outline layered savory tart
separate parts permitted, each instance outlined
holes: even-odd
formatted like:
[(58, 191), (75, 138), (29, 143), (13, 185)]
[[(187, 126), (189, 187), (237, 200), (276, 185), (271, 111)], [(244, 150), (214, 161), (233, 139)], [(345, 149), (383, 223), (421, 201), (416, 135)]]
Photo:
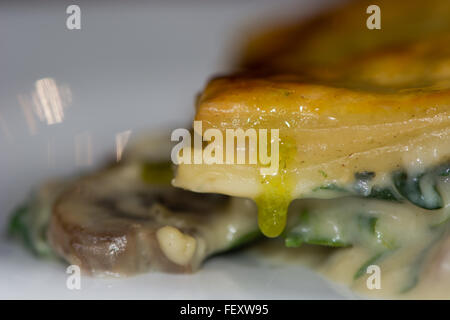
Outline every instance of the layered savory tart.
[[(380, 266), (387, 283), (384, 293), (405, 293), (416, 287), (422, 278), (431, 278), (422, 285), (444, 289), (432, 291), (436, 294), (449, 291), (450, 277), (446, 270), (450, 256), (446, 251), (448, 216), (450, 212), (450, 3), (446, 1), (382, 1), (378, 3), (383, 16), (382, 30), (367, 30), (364, 23), (369, 2), (359, 1), (303, 25), (288, 28), (263, 36), (249, 46), (249, 53), (243, 63), (248, 69), (241, 73), (216, 78), (210, 81), (198, 100), (195, 119), (200, 124), (197, 134), (204, 137), (204, 150), (214, 142), (204, 134), (210, 129), (219, 130), (225, 138), (228, 130), (242, 130), (244, 142), (234, 144), (235, 149), (225, 149), (222, 159), (194, 164), (186, 162), (181, 155), (174, 186), (198, 192), (210, 192), (254, 199), (258, 208), (258, 225), (267, 237), (284, 237), (286, 246), (292, 247), (309, 244), (343, 248), (336, 251), (326, 268), (329, 274), (340, 273), (338, 279), (365, 288), (365, 280), (360, 280), (369, 265)], [(267, 168), (267, 163), (260, 160), (260, 149), (278, 152), (277, 171), (263, 174), (261, 168)], [(246, 146), (246, 160), (258, 153), (258, 163), (226, 161)], [(278, 135), (267, 138), (267, 133), (260, 137), (257, 145), (250, 143), (253, 134), (260, 134), (261, 130), (278, 130)], [(302, 210), (292, 204), (295, 199)]]
[[(198, 98), (193, 132), (193, 145), (187, 144), (175, 152), (175, 176), (171, 162), (151, 161), (143, 157), (126, 158), (122, 163), (74, 180), (57, 182), (43, 187), (12, 219), (11, 230), (22, 237), (35, 252), (48, 255), (57, 255), (93, 274), (128, 275), (153, 270), (172, 272), (193, 272), (209, 256), (238, 247), (264, 235), (268, 242), (283, 244), (276, 249), (300, 255), (306, 248), (322, 252), (327, 247), (327, 257), (316, 266), (319, 271), (359, 292), (397, 298), (450, 298), (450, 233), (450, 2), (446, 0), (377, 1), (382, 17), (380, 30), (366, 29), (366, 9), (372, 2), (356, 1), (300, 25), (291, 25), (263, 33), (250, 41), (239, 64), (241, 72), (212, 79)], [(381, 290), (374, 290), (367, 284), (368, 270), (375, 266), (382, 274)]]
[(214, 128), (222, 131), (224, 137), (229, 129), (278, 129), (279, 169), (271, 174), (261, 175), (260, 165), (207, 163), (201, 164), (180, 164), (174, 186), (201, 192), (212, 192), (254, 199), (258, 205), (260, 226), (265, 234), (272, 237), (280, 235), (285, 226), (287, 209), (292, 200), (302, 198), (332, 198), (352, 195), (394, 201), (410, 202), (421, 208), (435, 210), (444, 207), (443, 193), (436, 178), (446, 174), (449, 165), (450, 127), (449, 107), (450, 95), (450, 37), (446, 35), (366, 57), (353, 62), (351, 66), (343, 65), (310, 75), (275, 75), (254, 77), (245, 75), (218, 78), (211, 81), (200, 98), (196, 116), (196, 121), (201, 121), (203, 130)]

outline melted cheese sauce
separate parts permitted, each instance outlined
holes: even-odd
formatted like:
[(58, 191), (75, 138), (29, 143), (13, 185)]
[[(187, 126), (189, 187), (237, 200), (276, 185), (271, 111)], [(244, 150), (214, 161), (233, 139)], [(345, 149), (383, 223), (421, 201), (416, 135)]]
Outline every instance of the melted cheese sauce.
[[(406, 203), (361, 199), (352, 197), (326, 200), (311, 199), (295, 201), (289, 209), (288, 233), (285, 240), (289, 237), (289, 233), (299, 227), (299, 215), (306, 210), (319, 222), (313, 228), (318, 228), (323, 239), (330, 239), (337, 234), (341, 236), (341, 240), (350, 241), (347, 246), (340, 248), (333, 248), (325, 246), (313, 246), (306, 243), (298, 247), (286, 248), (283, 239), (267, 241), (253, 250), (265, 261), (280, 268), (285, 264), (298, 264), (308, 266), (334, 282), (345, 286), (364, 297), (406, 299), (450, 299), (450, 222), (450, 186), (448, 177), (441, 179), (439, 185), (445, 204), (443, 208), (432, 212)], [(362, 214), (377, 218), (376, 229), (377, 233), (373, 235), (362, 232), (358, 219)], [(368, 273), (367, 269), (371, 264), (380, 267), (380, 289), (370, 288), (367, 283), (372, 273)], [(307, 228), (303, 220), (303, 229)]]
[[(413, 298), (428, 299), (450, 299), (450, 257), (448, 253), (450, 248), (450, 230), (448, 221), (450, 216), (450, 187), (449, 178), (444, 178), (439, 186), (446, 203), (442, 209), (431, 212), (404, 204), (375, 203), (366, 205), (366, 209), (384, 215), (380, 220), (382, 230), (396, 241), (396, 246), (392, 251), (377, 261), (370, 263), (380, 266), (381, 289), (369, 289), (367, 285), (367, 279), (371, 275), (365, 272), (356, 280), (353, 273), (372, 257), (375, 251), (367, 246), (356, 245), (352, 247), (337, 250), (329, 259), (317, 268), (321, 273), (337, 282), (348, 285), (351, 289), (364, 295), (376, 297), (409, 299)], [(340, 204), (341, 208), (346, 208), (350, 211), (360, 210), (365, 207), (355, 202), (350, 202), (346, 205)]]

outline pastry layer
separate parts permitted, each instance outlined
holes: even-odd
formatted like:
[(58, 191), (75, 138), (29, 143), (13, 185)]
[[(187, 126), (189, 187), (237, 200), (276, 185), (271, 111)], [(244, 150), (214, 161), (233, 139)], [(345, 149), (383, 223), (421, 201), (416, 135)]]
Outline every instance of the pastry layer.
[(195, 120), (202, 122), (203, 133), (208, 129), (218, 129), (225, 135), (226, 129), (279, 129), (279, 170), (275, 175), (265, 176), (260, 174), (260, 165), (242, 164), (203, 164), (199, 165), (183, 164), (179, 166), (174, 185), (195, 191), (221, 193), (236, 196), (254, 198), (260, 205), (260, 219), (263, 206), (269, 220), (268, 225), (277, 224), (276, 231), (264, 233), (276, 236), (282, 229), (283, 221), (280, 212), (285, 212), (291, 199), (323, 196), (313, 190), (328, 185), (349, 185), (358, 172), (375, 172), (374, 182), (381, 187), (388, 185), (393, 172), (401, 169), (413, 175), (423, 172), (429, 168), (450, 160), (450, 35), (442, 35), (396, 49), (380, 51), (358, 59), (351, 66), (347, 63), (331, 68), (309, 70), (303, 74), (279, 75), (256, 77), (248, 74), (216, 78), (210, 82), (199, 99)]

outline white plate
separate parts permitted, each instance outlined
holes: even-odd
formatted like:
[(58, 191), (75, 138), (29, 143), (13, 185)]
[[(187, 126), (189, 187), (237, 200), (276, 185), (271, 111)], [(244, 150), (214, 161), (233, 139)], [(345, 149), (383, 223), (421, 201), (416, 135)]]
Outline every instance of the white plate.
[[(235, 43), (245, 40), (244, 30), (251, 26), (274, 22), (271, 17), (284, 19), (294, 16), (307, 16), (334, 1), (255, 0), (251, 1), (179, 1), (149, 2), (76, 1), (81, 9), (81, 30), (67, 30), (66, 23), (68, 1), (20, 2), (0, 4), (0, 165), (0, 226), (3, 231), (9, 212), (40, 182), (48, 178), (90, 170), (115, 153), (116, 134), (130, 131), (133, 138), (144, 130), (188, 125), (193, 115), (193, 100), (211, 75), (231, 69), (231, 58), (236, 52)], [(259, 263), (256, 258), (243, 254), (215, 258), (207, 262), (204, 269), (193, 275), (149, 274), (126, 279), (104, 279), (82, 278), (82, 290), (74, 291), (66, 289), (65, 265), (36, 260), (18, 246), (2, 240), (0, 247), (0, 298), (152, 298), (267, 299), (343, 298), (332, 290), (329, 284), (305, 268), (291, 265), (273, 267)], [(44, 101), (41, 90), (58, 93), (54, 101)], [(50, 107), (50, 113), (39, 115), (39, 106), (45, 112)]]

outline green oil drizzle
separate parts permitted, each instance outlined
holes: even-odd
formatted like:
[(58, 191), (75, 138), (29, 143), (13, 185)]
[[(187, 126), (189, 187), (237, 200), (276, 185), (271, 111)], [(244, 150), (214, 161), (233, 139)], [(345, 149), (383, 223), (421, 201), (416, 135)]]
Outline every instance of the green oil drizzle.
[(277, 237), (282, 233), (286, 225), (288, 208), (292, 200), (292, 184), (289, 178), (287, 169), (289, 163), (293, 163), (293, 158), (296, 153), (295, 141), (286, 137), (280, 138), (279, 153), (279, 165), (277, 174), (262, 176), (261, 185), (262, 183), (262, 193), (255, 199), (258, 209), (258, 224), (261, 231), (266, 237)]
[(258, 225), (263, 234), (268, 237), (276, 237), (281, 234), (285, 227), (287, 218), (287, 210), (292, 199), (283, 192), (283, 188), (277, 189), (274, 186), (273, 179), (269, 179), (270, 182), (264, 187), (265, 190), (262, 195), (255, 199), (258, 209)]

